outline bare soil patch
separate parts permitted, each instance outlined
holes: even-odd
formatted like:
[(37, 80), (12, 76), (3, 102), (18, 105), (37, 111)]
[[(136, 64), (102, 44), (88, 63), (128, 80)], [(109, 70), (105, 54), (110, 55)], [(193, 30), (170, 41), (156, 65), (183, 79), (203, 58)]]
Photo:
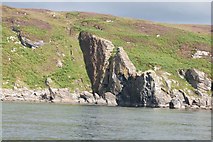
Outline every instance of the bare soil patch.
[(157, 35), (157, 34), (161, 35), (165, 35), (169, 33), (174, 31), (176, 29), (169, 27), (163, 26), (152, 23), (140, 22), (136, 23), (134, 25), (139, 32), (149, 35)]
[(197, 50), (206, 51), (211, 53), (211, 47), (208, 45), (201, 43), (197, 43), (191, 44), (185, 43), (184, 45), (183, 43), (178, 51), (178, 55), (182, 57), (189, 58), (191, 58), (193, 53)]
[(185, 24), (181, 24), (179, 25), (174, 25), (174, 27), (176, 27), (180, 29), (188, 31), (197, 33), (202, 34), (211, 34), (213, 31), (213, 30), (212, 30), (210, 25), (197, 25)]
[(10, 27), (11, 26), (13, 25), (28, 26), (32, 26), (45, 30), (51, 30), (51, 25), (48, 23), (41, 20), (35, 19), (31, 19), (23, 20), (19, 18), (15, 17), (11, 17), (9, 18), (3, 17), (2, 20), (4, 23), (8, 23)]

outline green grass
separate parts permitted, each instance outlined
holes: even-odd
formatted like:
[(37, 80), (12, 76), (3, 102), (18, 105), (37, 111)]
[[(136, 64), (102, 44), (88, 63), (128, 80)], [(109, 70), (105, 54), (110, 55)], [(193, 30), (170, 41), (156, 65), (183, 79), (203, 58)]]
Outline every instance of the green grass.
[[(139, 71), (143, 71), (154, 68), (154, 66), (160, 66), (163, 71), (166, 71), (172, 74), (171, 78), (178, 80), (181, 84), (186, 84), (186, 82), (178, 76), (177, 71), (180, 69), (196, 68), (207, 73), (210, 78), (211, 74), (211, 63), (205, 59), (192, 59), (187, 57), (181, 56), (178, 53), (183, 44), (187, 44), (192, 52), (194, 52), (194, 45), (203, 44), (211, 48), (211, 36), (206, 34), (200, 34), (186, 31), (174, 28), (163, 34), (158, 39), (156, 36), (160, 31), (155, 30), (152, 34), (140, 32), (134, 23), (149, 23), (151, 29), (151, 23), (141, 20), (136, 20), (132, 19), (115, 17), (106, 15), (103, 16), (99, 15), (91, 14), (84, 15), (79, 12), (63, 12), (59, 13), (60, 17), (52, 18), (51, 14), (38, 12), (29, 11), (28, 17), (24, 16), (18, 18), (21, 19), (31, 18), (41, 20), (50, 24), (51, 30), (41, 29), (32, 25), (24, 25), (19, 27), (27, 37), (37, 40), (44, 40), (45, 44), (43, 47), (33, 50), (22, 46), (11, 41), (7, 42), (7, 37), (16, 36), (16, 34), (9, 29), (11, 25), (7, 23), (2, 23), (3, 30), (2, 31), (3, 39), (2, 37), (3, 53), (2, 59), (3, 67), (3, 88), (12, 88), (14, 84), (18, 80), (22, 82), (31, 88), (45, 87), (44, 81), (47, 77), (51, 77), (55, 83), (54, 82), (54, 87), (69, 88), (74, 91), (77, 87), (80, 90), (90, 89), (89, 88), (90, 83), (86, 71), (81, 50), (77, 39), (80, 31), (87, 31), (100, 37), (104, 38), (113, 42), (116, 47), (123, 46), (129, 57)], [(12, 12), (13, 10), (3, 13), (3, 18), (13, 16)], [(63, 63), (63, 67), (61, 68), (56, 67), (56, 61), (60, 59)], [(165, 25), (161, 24), (156, 24), (158, 27), (169, 28)], [(93, 26), (98, 25), (103, 28), (103, 30), (97, 29)], [(105, 19), (112, 19), (113, 23), (107, 23)], [(72, 34), (69, 36), (69, 28), (73, 29)], [(17, 49), (14, 53), (10, 51), (15, 48)], [(82, 23), (87, 23), (87, 25), (82, 25)]]
[[(18, 40), (16, 33), (12, 32), (9, 27), (3, 24), (3, 64), (4, 68), (3, 73), (3, 88), (12, 88), (17, 81), (25, 82), (23, 83), (26, 84), (26, 87), (33, 88), (45, 88), (45, 79), (50, 76), (55, 82), (53, 87), (62, 88), (69, 88), (74, 91), (77, 87), (78, 88), (85, 91), (85, 86), (89, 86), (89, 80), (85, 69), (81, 51), (77, 40), (73, 37), (69, 37), (64, 28), (56, 23), (52, 25), (53, 30), (49, 31), (46, 31), (30, 25), (28, 26), (20, 27), (21, 30), (23, 30), (23, 33), (30, 37), (42, 40), (49, 39), (45, 41), (45, 45), (35, 50), (29, 48), (25, 48), (19, 44), (13, 43)], [(56, 60), (61, 60), (64, 66), (61, 69), (56, 66)], [(11, 36), (16, 37), (15, 41), (7, 41), (7, 37)], [(74, 83), (81, 78), (83, 78), (84, 83)], [(71, 58), (70, 51), (71, 49), (73, 53)], [(15, 52), (10, 52), (14, 49), (16, 49)], [(70, 60), (74, 57), (75, 61)], [(51, 40), (51, 42), (48, 41)]]

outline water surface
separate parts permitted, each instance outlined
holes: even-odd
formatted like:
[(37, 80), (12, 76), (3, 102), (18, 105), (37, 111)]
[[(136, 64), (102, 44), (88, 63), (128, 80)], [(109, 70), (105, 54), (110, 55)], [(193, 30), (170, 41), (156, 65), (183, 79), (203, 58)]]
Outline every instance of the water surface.
[(211, 140), (211, 112), (209, 111), (196, 110), (196, 111), (162, 109), (142, 108), (115, 107), (97, 106), (85, 106), (58, 104), (41, 104), (19, 103), (2, 103), (3, 136), (4, 140), (59, 140), (80, 140), (84, 139), (95, 140), (151, 140), (205, 140)]

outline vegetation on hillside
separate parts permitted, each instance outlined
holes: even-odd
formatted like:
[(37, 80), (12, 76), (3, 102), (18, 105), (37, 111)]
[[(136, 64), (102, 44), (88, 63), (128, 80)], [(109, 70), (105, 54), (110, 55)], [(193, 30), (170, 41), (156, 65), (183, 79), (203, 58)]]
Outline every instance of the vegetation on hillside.
[[(84, 90), (89, 90), (90, 84), (86, 71), (78, 41), (78, 35), (80, 31), (87, 31), (106, 39), (111, 40), (116, 47), (121, 46), (123, 47), (138, 70), (143, 71), (157, 67), (172, 74), (172, 78), (179, 79), (184, 85), (185, 81), (178, 76), (177, 71), (181, 69), (196, 68), (207, 73), (210, 77), (211, 69), (211, 58), (193, 59), (191, 56), (198, 50), (211, 51), (211, 33), (210, 26), (188, 25), (176, 25), (157, 23), (148, 21), (117, 17), (92, 13), (78, 12), (54, 12), (46, 10), (24, 9), (17, 9), (3, 6), (2, 26), (3, 64), (3, 88), (12, 88), (15, 83), (24, 86), (31, 88), (45, 88), (44, 82), (47, 77), (51, 77), (55, 83), (55, 87), (63, 88), (67, 87), (74, 91), (75, 89)], [(20, 44), (16, 33), (11, 30), (12, 25), (20, 29), (23, 35), (33, 41), (41, 40), (45, 41), (45, 45), (39, 48), (35, 49), (26, 48)], [(63, 63), (63, 67), (57, 67), (58, 60)]]

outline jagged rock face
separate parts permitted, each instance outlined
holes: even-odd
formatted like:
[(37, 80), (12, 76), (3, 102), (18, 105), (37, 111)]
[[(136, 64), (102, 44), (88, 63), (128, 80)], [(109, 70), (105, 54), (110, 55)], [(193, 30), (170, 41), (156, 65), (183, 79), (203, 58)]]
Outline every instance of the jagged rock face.
[(99, 91), (100, 94), (102, 94), (105, 92), (111, 92), (116, 95), (120, 93), (121, 92), (125, 82), (131, 77), (135, 77), (136, 73), (136, 69), (135, 67), (129, 59), (123, 48), (119, 47), (117, 50), (117, 52), (114, 57), (113, 56), (109, 62), (109, 65), (106, 71), (106, 73), (101, 87)]
[(123, 87), (121, 91), (117, 96), (118, 96), (118, 101), (119, 105), (124, 106), (137, 106), (156, 107), (165, 107), (169, 105), (169, 101), (171, 100), (171, 97), (165, 92), (161, 89), (163, 85), (159, 76), (157, 76), (155, 72), (151, 70), (150, 70), (140, 74), (136, 74), (136, 76), (130, 76), (126, 81), (124, 77), (121, 82), (123, 85)]
[(134, 77), (132, 76), (123, 82), (124, 86), (122, 90), (118, 95), (118, 99), (121, 106), (158, 106), (155, 94), (155, 83), (153, 78), (150, 74), (150, 72), (146, 72), (141, 75), (138, 75)]
[(81, 32), (79, 36), (79, 41), (81, 49), (83, 53), (84, 59), (85, 65), (86, 63), (86, 69), (92, 85), (92, 90), (97, 93), (102, 83), (106, 69), (108, 66), (108, 61), (114, 48), (114, 46), (110, 41), (99, 38), (86, 32)]
[[(106, 92), (110, 92), (116, 96), (116, 100), (119, 106), (149, 106), (156, 107), (160, 105), (164, 105), (170, 101), (166, 98), (170, 98), (166, 93), (161, 91), (160, 87), (161, 85), (159, 80), (156, 75), (154, 71), (148, 71), (142, 74), (137, 73), (135, 67), (122, 47), (117, 48), (117, 51), (115, 55), (111, 55), (114, 48), (114, 45), (110, 42), (104, 39), (96, 37), (88, 33), (81, 32), (79, 36), (79, 42), (83, 53), (87, 71), (92, 84), (92, 88), (93, 92), (103, 96)], [(158, 94), (154, 93), (158, 90)]]
[(174, 84), (179, 86), (179, 83), (177, 81), (169, 79), (169, 73), (165, 72), (158, 72), (158, 75), (155, 71), (151, 70), (141, 73), (136, 72), (136, 68), (135, 67), (122, 47), (117, 48), (117, 50), (115, 54), (112, 53), (114, 46), (111, 42), (84, 32), (81, 32), (79, 36), (80, 47), (81, 47), (83, 53), (87, 71), (89, 77), (91, 81), (93, 93), (97, 93), (104, 99), (107, 95), (106, 101), (108, 105), (131, 106), (161, 107), (179, 108), (183, 108), (191, 106), (195, 104), (200, 107), (201, 106), (211, 106), (209, 97), (200, 90), (210, 90), (210, 86), (211, 82), (207, 78), (205, 74), (193, 69), (181, 72), (181, 75), (195, 88), (197, 88), (198, 93), (202, 94), (199, 99), (195, 98), (191, 98), (189, 93), (184, 93), (188, 90), (174, 90), (171, 85)]
[(145, 72), (141, 74), (136, 72), (136, 68), (130, 60), (123, 48), (119, 47), (116, 54), (115, 55), (111, 60), (109, 64), (108, 70), (106, 72), (102, 87), (99, 93), (101, 94), (105, 92), (111, 92), (115, 95), (117, 96), (117, 101), (118, 105), (123, 106), (143, 106), (156, 107), (169, 105), (169, 102), (171, 98), (167, 93), (162, 91), (161, 88), (163, 85), (160, 78), (158, 77), (154, 71), (150, 70)]
[(195, 69), (188, 69), (185, 73), (185, 77), (186, 79), (192, 86), (193, 87), (196, 89), (203, 91), (207, 91), (211, 90), (211, 83), (210, 79), (208, 79), (205, 73), (197, 70)]
[(194, 88), (193, 92), (197, 95), (195, 98), (190, 98), (189, 96), (187, 97), (189, 100), (189, 105), (196, 105), (200, 107), (201, 106), (212, 106), (211, 98), (208, 94), (211, 89), (211, 79), (209, 79), (205, 73), (200, 71), (196, 69), (188, 69), (186, 70), (180, 70), (179, 73), (182, 78), (185, 78), (188, 83)]

